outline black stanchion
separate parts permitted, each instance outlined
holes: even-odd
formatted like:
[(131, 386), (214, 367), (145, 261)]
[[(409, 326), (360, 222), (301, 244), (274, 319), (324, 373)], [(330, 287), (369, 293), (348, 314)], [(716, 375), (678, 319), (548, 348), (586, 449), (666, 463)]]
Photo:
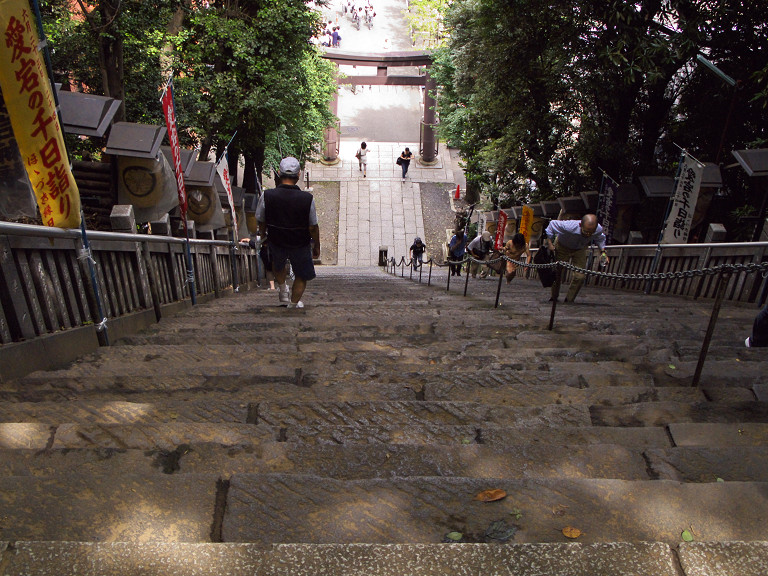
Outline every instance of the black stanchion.
[(471, 257), (467, 262), (467, 269), (465, 275), (465, 283), (464, 287), (463, 296), (466, 297), (467, 293), (469, 279), (470, 275), (470, 270), (472, 261)]
[(731, 274), (731, 270), (724, 270), (719, 276), (716, 296), (707, 331), (704, 339), (691, 385), (696, 388), (699, 384), (703, 367), (708, 351), (724, 297), (729, 281)]
[[(499, 282), (498, 280), (496, 295), (494, 308), (498, 308), (499, 304), (500, 294), (502, 283), (504, 276), (505, 275), (500, 272), (499, 273)], [(501, 263), (503, 264), (506, 262), (502, 259)], [(503, 270), (504, 266), (502, 266)]]
[(552, 305), (549, 325), (547, 329), (551, 331), (553, 328), (556, 311), (557, 303), (558, 301), (561, 283), (562, 267), (558, 265), (557, 267), (555, 283), (552, 292)]

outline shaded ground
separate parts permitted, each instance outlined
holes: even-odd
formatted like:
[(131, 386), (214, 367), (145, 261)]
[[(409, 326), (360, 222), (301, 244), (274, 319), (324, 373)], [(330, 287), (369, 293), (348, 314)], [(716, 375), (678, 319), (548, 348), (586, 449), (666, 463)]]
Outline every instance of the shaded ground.
[(454, 215), (450, 203), (450, 195), (455, 186), (450, 183), (434, 183), (426, 182), (419, 184), (420, 188), (425, 234), (424, 241), (427, 247), (429, 255), (438, 263), (443, 263), (443, 253), (441, 245), (447, 242), (446, 229), (453, 227)]
[(312, 182), (313, 194), (315, 201), (320, 231), (321, 251), (321, 260), (323, 265), (336, 265), (338, 261), (339, 206), (340, 202), (340, 184), (337, 180), (332, 182)]

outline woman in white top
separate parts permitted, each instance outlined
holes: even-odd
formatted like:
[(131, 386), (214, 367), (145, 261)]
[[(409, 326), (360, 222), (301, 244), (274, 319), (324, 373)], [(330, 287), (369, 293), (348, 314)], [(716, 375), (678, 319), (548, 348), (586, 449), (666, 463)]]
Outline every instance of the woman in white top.
[(367, 167), (367, 155), (368, 151), (366, 142), (361, 142), (361, 145), (356, 153), (356, 157), (359, 162), (359, 170), (363, 171), (363, 176), (366, 177)]

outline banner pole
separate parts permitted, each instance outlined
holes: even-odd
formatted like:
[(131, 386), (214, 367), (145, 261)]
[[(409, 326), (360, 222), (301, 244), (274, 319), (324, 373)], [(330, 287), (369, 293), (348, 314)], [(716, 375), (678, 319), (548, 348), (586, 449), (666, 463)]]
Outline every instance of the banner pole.
[[(189, 286), (191, 304), (196, 306), (196, 294), (195, 275), (191, 253), (189, 231), (187, 223), (187, 200), (183, 177), (183, 171), (181, 167), (180, 154), (176, 124), (175, 107), (175, 101), (173, 91), (173, 71), (170, 76), (165, 86), (160, 100), (166, 122), (172, 155), (174, 162), (174, 171), (176, 176), (177, 190), (179, 197), (180, 213), (185, 233), (185, 249), (186, 281)], [(170, 89), (170, 102), (166, 104), (166, 97)]]
[[(665, 213), (662, 226), (659, 234), (655, 253), (649, 274), (655, 274), (659, 262), (662, 249), (661, 245), (667, 225), (667, 221), (671, 212), (675, 196), (674, 190), (669, 199)], [(681, 155), (675, 179), (677, 185), (686, 155), (684, 150)], [(650, 293), (654, 281), (649, 279), (644, 290), (644, 294), (647, 295)]]
[[(95, 261), (91, 254), (90, 244), (88, 240), (86, 223), (83, 210), (81, 205), (80, 213), (81, 223), (80, 222), (82, 252), (87, 262), (98, 318), (96, 325), (99, 342), (103, 346), (109, 346), (109, 338), (107, 326), (107, 318), (104, 312), (95, 267)], [(32, 5), (35, 15), (39, 38), (42, 49), (49, 81), (54, 99), (58, 121), (63, 133), (63, 124), (58, 96), (55, 86), (49, 46), (45, 34), (38, 0), (32, 0)], [(64, 139), (65, 152), (69, 161), (69, 153)]]

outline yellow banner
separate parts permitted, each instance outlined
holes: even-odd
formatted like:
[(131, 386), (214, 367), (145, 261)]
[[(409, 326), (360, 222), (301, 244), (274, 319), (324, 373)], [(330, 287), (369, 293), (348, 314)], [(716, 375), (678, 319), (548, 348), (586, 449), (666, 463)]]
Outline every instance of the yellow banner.
[(519, 232), (523, 234), (525, 238), (526, 243), (530, 242), (532, 232), (532, 228), (534, 216), (534, 212), (532, 207), (526, 205), (522, 207), (522, 214), (520, 220), (520, 228)]
[(78, 189), (70, 169), (62, 132), (55, 109), (55, 104), (42, 56), (38, 48), (39, 41), (28, 0), (0, 0), (0, 83), (13, 130), (29, 178), (34, 190), (44, 225), (65, 228), (75, 228), (80, 226), (80, 199)]

